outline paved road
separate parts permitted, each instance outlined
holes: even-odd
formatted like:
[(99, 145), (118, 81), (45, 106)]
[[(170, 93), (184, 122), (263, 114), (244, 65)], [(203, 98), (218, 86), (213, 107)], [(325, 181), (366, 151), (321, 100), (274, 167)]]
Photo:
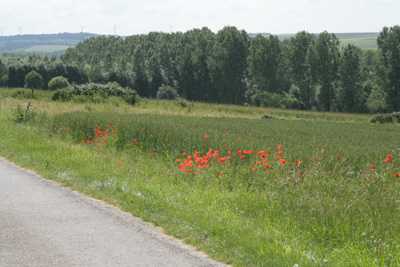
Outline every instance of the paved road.
[(203, 254), (164, 234), (153, 226), (125, 213), (114, 207), (65, 188), (53, 181), (46, 180), (29, 171), (20, 168), (0, 157), (0, 266), (129, 266), (223, 266), (209, 259)]

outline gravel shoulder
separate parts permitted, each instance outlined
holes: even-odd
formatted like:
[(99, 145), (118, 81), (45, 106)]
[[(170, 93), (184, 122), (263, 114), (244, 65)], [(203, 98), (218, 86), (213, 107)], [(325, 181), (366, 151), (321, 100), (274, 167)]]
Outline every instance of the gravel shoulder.
[(199, 252), (168, 235), (162, 233), (160, 229), (112, 206), (63, 187), (54, 181), (46, 180), (32, 172), (21, 168), (0, 157), (0, 266), (228, 266), (211, 260), (204, 253)]

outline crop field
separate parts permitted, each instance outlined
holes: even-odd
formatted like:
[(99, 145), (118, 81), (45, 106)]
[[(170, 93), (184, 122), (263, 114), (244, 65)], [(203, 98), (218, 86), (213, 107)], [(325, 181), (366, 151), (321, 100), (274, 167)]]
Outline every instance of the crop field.
[[(34, 169), (46, 178), (54, 179), (71, 188), (107, 201), (133, 214), (162, 227), (166, 232), (204, 251), (213, 258), (237, 266), (353, 266), (395, 266), (400, 264), (400, 205), (400, 129), (398, 124), (370, 124), (368, 115), (308, 112), (250, 107), (192, 103), (185, 107), (175, 105), (172, 101), (143, 100), (133, 108), (114, 98), (110, 103), (67, 103), (51, 102), (47, 92), (38, 93), (35, 100), (12, 98), (12, 90), (1, 89), (0, 94), (0, 154), (27, 168)], [(17, 104), (33, 102), (33, 111), (28, 112), (16, 109)], [(279, 119), (259, 119), (267, 114)]]
[[(377, 38), (379, 34), (380, 33), (335, 33), (336, 37), (340, 40), (341, 46), (345, 46), (348, 44), (356, 45), (357, 46), (364, 49), (376, 49), (378, 48), (377, 43)], [(277, 34), (278, 38), (281, 40), (289, 39), (295, 35), (296, 34)]]
[(67, 49), (72, 46), (60, 45), (37, 45), (24, 49), (23, 50), (23, 51), (30, 52), (46, 52), (50, 53), (59, 51), (63, 51)]
[(344, 39), (340, 39), (342, 47), (343, 46), (347, 46), (345, 45), (350, 44), (358, 46), (361, 48), (372, 49), (377, 49), (377, 37), (367, 37), (363, 38), (354, 38)]

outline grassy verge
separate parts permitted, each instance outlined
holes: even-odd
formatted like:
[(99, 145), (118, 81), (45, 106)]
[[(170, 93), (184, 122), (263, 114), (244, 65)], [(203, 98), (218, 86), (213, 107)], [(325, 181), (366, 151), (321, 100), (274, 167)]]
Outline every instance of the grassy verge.
[(116, 205), (133, 214), (163, 227), (165, 231), (206, 252), (214, 258), (238, 266), (351, 266), (355, 265), (372, 266), (399, 265), (400, 230), (396, 225), (400, 218), (398, 208), (400, 180), (395, 176), (400, 166), (399, 137), (398, 125), (369, 125), (362, 115), (354, 115), (349, 122), (344, 114), (324, 114), (324, 121), (318, 113), (307, 112), (308, 121), (297, 119), (294, 111), (268, 110), (280, 115), (287, 120), (259, 120), (264, 111), (257, 108), (196, 104), (188, 111), (167, 102), (145, 101), (135, 108), (113, 103), (56, 103), (48, 101), (44, 92), (43, 98), (34, 101), (35, 115), (23, 115), (24, 120), (14, 120), (20, 113), (11, 107), (23, 100), (4, 97), (1, 103), (0, 134), (0, 154), (27, 168), (33, 169), (46, 178), (54, 179), (67, 186)]

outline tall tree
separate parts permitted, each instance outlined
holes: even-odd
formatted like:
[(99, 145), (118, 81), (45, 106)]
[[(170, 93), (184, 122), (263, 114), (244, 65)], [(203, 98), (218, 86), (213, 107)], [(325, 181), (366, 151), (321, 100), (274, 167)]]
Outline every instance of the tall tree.
[(378, 49), (381, 55), (380, 66), (381, 69), (378, 73), (382, 82), (382, 86), (384, 90), (386, 97), (386, 106), (389, 111), (400, 111), (400, 26), (397, 25), (389, 28), (385, 27), (380, 33), (377, 40), (378, 45)]
[(250, 44), (247, 61), (248, 67), (248, 77), (252, 87), (264, 91), (272, 93), (283, 93), (289, 89), (290, 85), (287, 81), (287, 71), (286, 50), (286, 46), (280, 42), (277, 36), (271, 35), (266, 38), (261, 35), (257, 35), (256, 37), (251, 39)]
[(208, 63), (209, 58), (211, 58), (212, 54), (212, 50), (216, 41), (216, 36), (208, 27), (204, 27), (200, 30), (194, 30), (193, 50), (191, 54), (191, 60), (193, 64), (193, 72), (194, 78), (196, 82), (197, 94), (195, 92), (196, 99), (202, 101), (215, 101), (217, 93), (211, 79), (210, 71)]
[(217, 41), (214, 47), (213, 54), (209, 59), (208, 64), (211, 71), (210, 73), (214, 84), (218, 89), (218, 97), (215, 101), (226, 103), (240, 103), (244, 102), (244, 95), (245, 87), (244, 80), (246, 72), (246, 62), (249, 39), (248, 35), (244, 30), (240, 31), (235, 27), (229, 26), (231, 27), (225, 27), (217, 33)]
[(339, 54), (339, 47), (340, 41), (333, 33), (331, 34), (325, 31), (319, 35), (308, 51), (307, 56), (307, 64), (308, 64), (312, 81), (319, 88), (317, 95), (320, 107), (323, 111), (328, 111), (332, 110), (335, 97), (335, 91), (338, 78)]
[(343, 49), (340, 60), (339, 75), (339, 81), (340, 85), (338, 95), (338, 106), (340, 111), (349, 112), (357, 112), (360, 110), (361, 100), (362, 80), (362, 76), (360, 62), (360, 49), (353, 45), (349, 44)]
[(316, 36), (305, 31), (297, 33), (294, 37), (292, 37), (288, 45), (288, 50), (291, 73), (294, 85), (296, 85), (299, 89), (299, 97), (302, 104), (305, 109), (311, 109), (314, 100), (315, 94), (313, 86), (311, 84), (311, 79), (309, 75), (308, 67), (306, 63), (307, 52), (310, 46), (313, 42)]

